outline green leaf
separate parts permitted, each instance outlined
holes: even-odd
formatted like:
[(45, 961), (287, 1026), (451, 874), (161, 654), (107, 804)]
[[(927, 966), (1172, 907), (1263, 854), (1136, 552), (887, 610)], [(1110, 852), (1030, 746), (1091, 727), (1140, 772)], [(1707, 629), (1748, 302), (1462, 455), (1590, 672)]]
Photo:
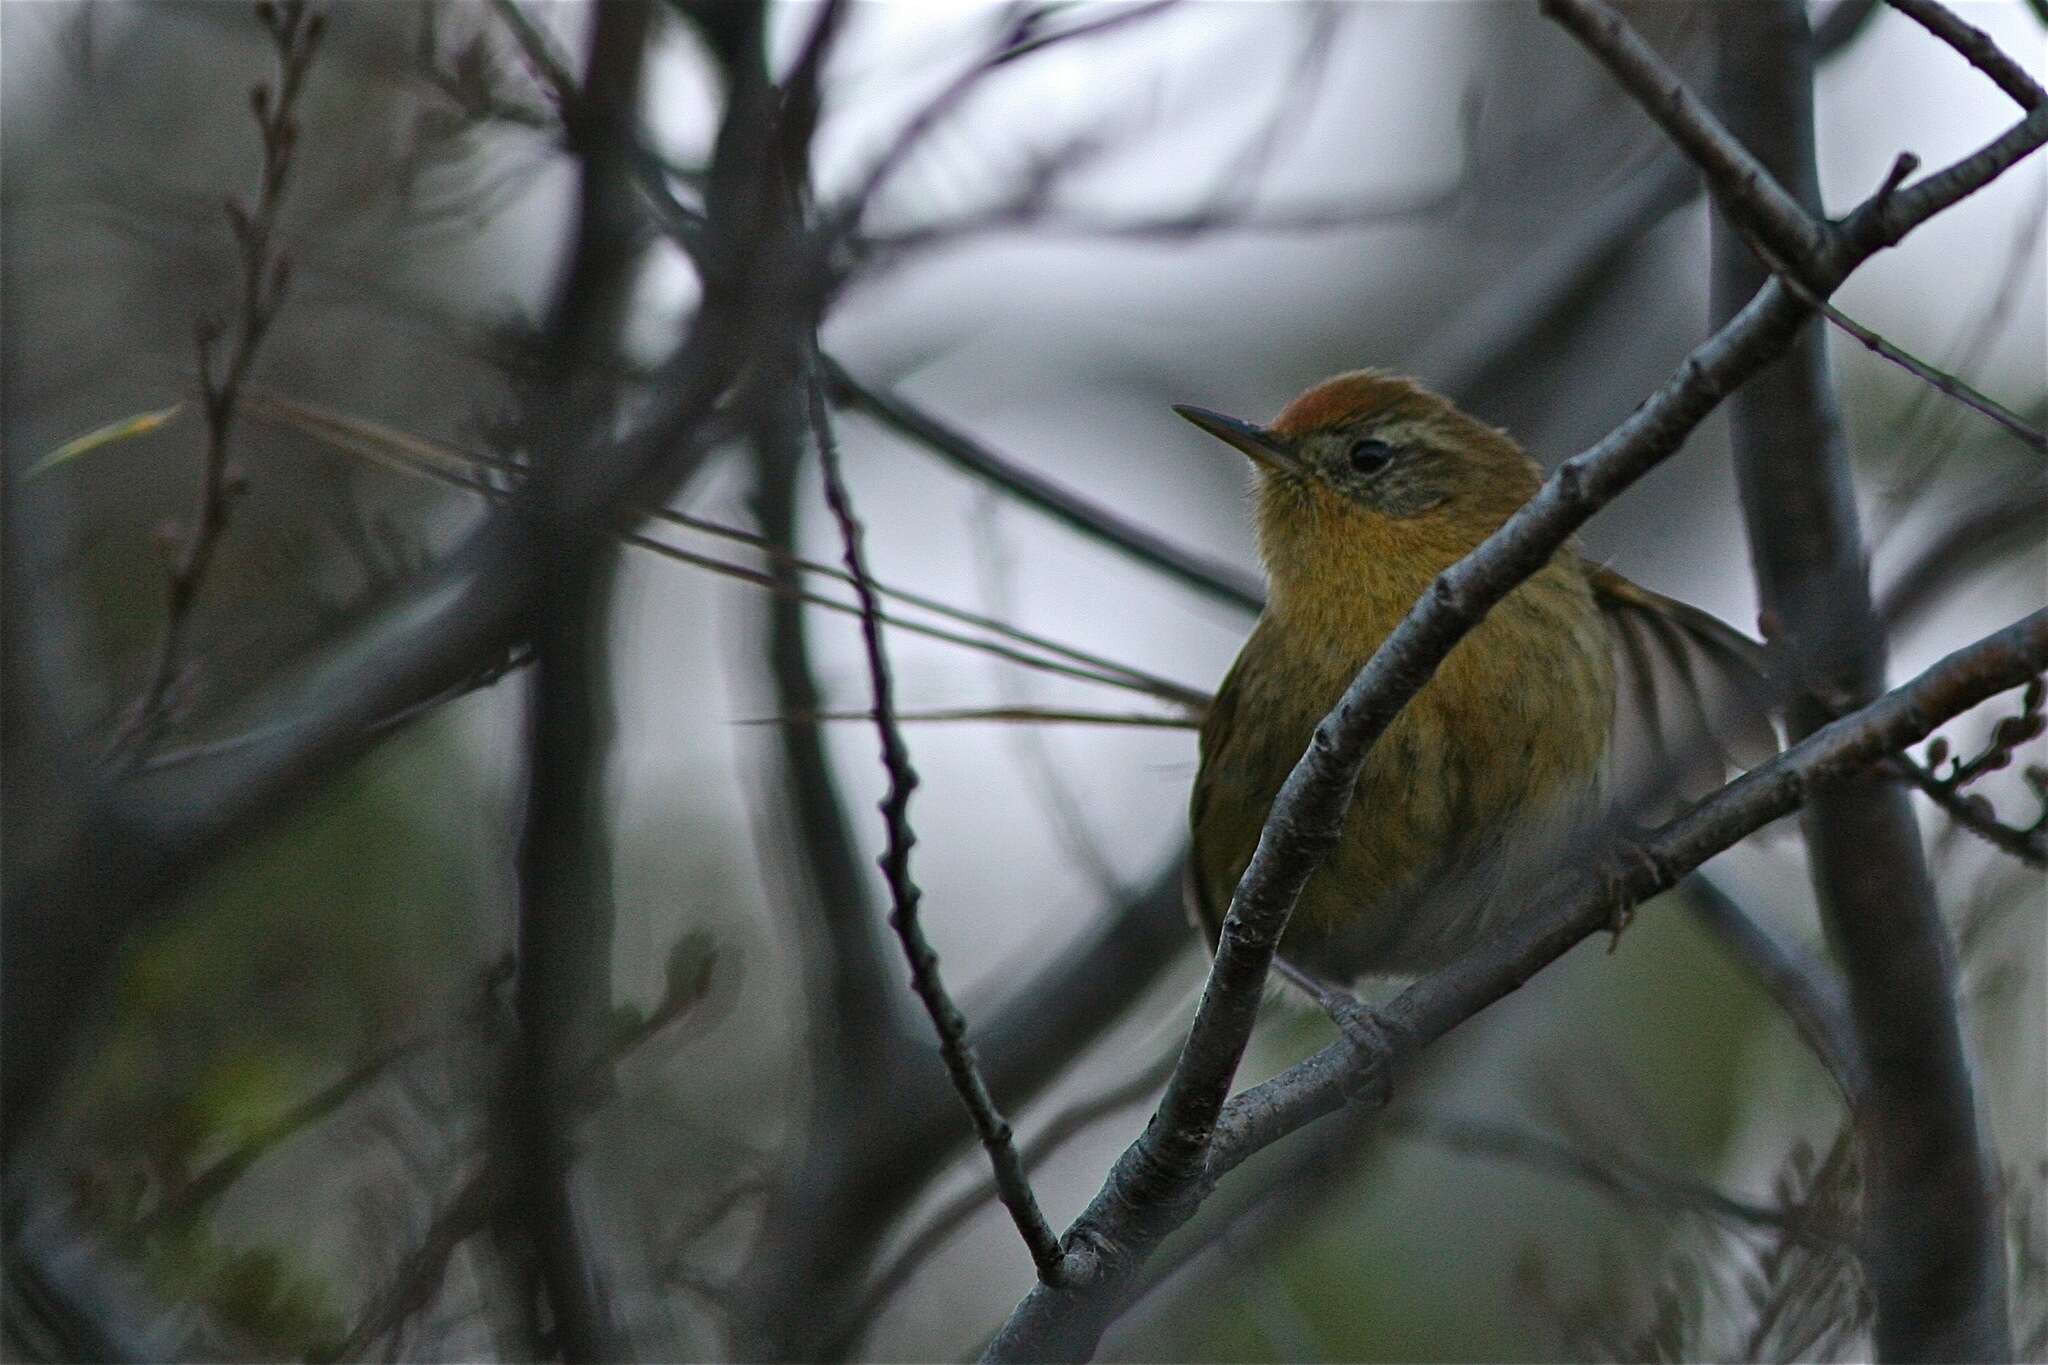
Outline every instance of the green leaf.
[(28, 469), (24, 478), (34, 478), (59, 465), (107, 445), (155, 432), (178, 416), (187, 404), (182, 400), (166, 408), (138, 414), (109, 423), (68, 441), (49, 452)]

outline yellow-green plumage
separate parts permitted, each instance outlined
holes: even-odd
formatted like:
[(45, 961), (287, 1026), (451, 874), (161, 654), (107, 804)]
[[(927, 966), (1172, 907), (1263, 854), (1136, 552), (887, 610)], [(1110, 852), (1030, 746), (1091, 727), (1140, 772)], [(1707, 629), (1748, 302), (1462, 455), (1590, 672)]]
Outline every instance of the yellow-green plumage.
[[(1201, 765), (1192, 797), (1191, 907), (1213, 940), (1279, 788), (1337, 697), (1438, 574), (1477, 545), (1538, 487), (1539, 470), (1510, 440), (1407, 381), (1361, 372), (1318, 384), (1249, 442), (1216, 431), (1261, 459), (1257, 511), (1260, 546), (1269, 574), (1269, 604), (1220, 689), (1201, 731)], [(1308, 883), (1281, 948), (1298, 965), (1333, 979), (1427, 971), (1466, 949), (1508, 909), (1504, 888), (1516, 869), (1534, 866), (1566, 830), (1597, 816), (1616, 698), (1613, 634), (1603, 606), (1614, 591), (1569, 548), (1501, 603), (1456, 649), (1370, 752), (1337, 850)], [(1361, 478), (1343, 460), (1362, 442), (1391, 449), (1390, 467)]]

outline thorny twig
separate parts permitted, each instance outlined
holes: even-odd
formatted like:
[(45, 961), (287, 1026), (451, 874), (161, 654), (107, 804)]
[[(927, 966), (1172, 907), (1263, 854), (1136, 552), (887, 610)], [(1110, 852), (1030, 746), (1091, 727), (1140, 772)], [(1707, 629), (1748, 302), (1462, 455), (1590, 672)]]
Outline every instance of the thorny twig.
[(183, 665), (194, 603), (210, 568), (235, 500), (247, 489), (246, 476), (229, 463), (230, 439), (243, 383), (288, 291), (290, 260), (273, 246), (273, 236), (300, 131), (294, 111), (326, 24), (324, 12), (309, 12), (306, 0), (258, 0), (256, 15), (270, 36), (278, 62), (275, 83), (258, 83), (249, 96), (261, 143), (261, 166), (253, 205), (231, 195), (224, 210), (236, 242), (241, 268), (239, 305), (225, 366), (216, 365), (216, 348), (227, 325), (211, 314), (195, 324), (198, 384), (207, 430), (199, 493), (191, 528), (160, 531), (160, 544), (168, 557), (166, 622), (148, 683), (113, 744), (115, 752), (127, 751), (131, 762), (140, 760), (164, 723), (170, 694)]
[(1062, 1261), (1059, 1242), (1039, 1207), (1015, 1147), (1011, 1128), (996, 1106), (965, 1036), (967, 1024), (939, 976), (938, 960), (917, 919), (921, 892), (910, 876), (909, 856), (915, 838), (907, 817), (908, 802), (918, 780), (893, 714), (892, 685), (882, 636), (878, 596), (869, 585), (860, 525), (841, 474), (822, 380), (815, 371), (815, 354), (807, 385), (810, 422), (821, 463), (826, 499), (841, 532), (845, 563), (859, 599), (874, 711), (889, 788), (882, 806), (888, 844), (880, 862), (892, 899), (889, 922), (903, 944), (915, 989), (931, 1017), (947, 1068), (988, 1154), (999, 1194), (1012, 1216), (1043, 1282), (1055, 1281)]

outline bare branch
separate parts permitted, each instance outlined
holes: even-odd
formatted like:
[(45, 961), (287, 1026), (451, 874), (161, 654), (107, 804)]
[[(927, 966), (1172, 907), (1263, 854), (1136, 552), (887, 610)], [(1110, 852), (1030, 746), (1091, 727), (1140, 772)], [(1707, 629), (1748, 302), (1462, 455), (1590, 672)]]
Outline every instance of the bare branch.
[(1885, 0), (1890, 6), (1908, 17), (1955, 50), (1966, 60), (1996, 84), (2024, 110), (2031, 112), (2048, 102), (2048, 93), (2015, 61), (2006, 54), (1982, 31), (1962, 19), (1936, 0)]
[(1151, 1152), (1163, 1113), (1123, 1157), (1066, 1239), (1070, 1278), (1062, 1285), (1033, 1288), (990, 1346), (988, 1359), (1084, 1359), (1104, 1326), (1119, 1311), (1151, 1249), (1192, 1215), (1209, 1189), (1253, 1154), (1359, 1097), (1361, 1078), (1397, 1074), (1415, 1053), (1520, 985), (1584, 938), (1609, 926), (1617, 900), (1634, 904), (1667, 889), (1712, 855), (1799, 807), (1808, 792), (1917, 741), (1945, 720), (2025, 681), (2048, 662), (2048, 609), (1957, 651), (1863, 710), (1833, 722), (1590, 871), (1577, 869), (1560, 889), (1457, 962), (1420, 980), (1378, 1013), (1385, 1042), (1363, 1057), (1344, 1039), (1230, 1100), (1218, 1113), (1191, 1186), (1162, 1192), (1163, 1177)]
[(907, 816), (908, 800), (918, 780), (894, 717), (891, 679), (882, 637), (878, 597), (869, 586), (862, 544), (862, 530), (841, 475), (822, 382), (813, 376), (809, 385), (810, 420), (825, 482), (826, 499), (840, 528), (846, 565), (861, 603), (862, 629), (884, 766), (890, 785), (882, 806), (888, 844), (880, 862), (892, 899), (890, 922), (902, 942), (915, 989), (929, 1013), (948, 1070), (988, 1154), (999, 1194), (1015, 1221), (1043, 1281), (1056, 1279), (1061, 1261), (1059, 1242), (1040, 1210), (1014, 1145), (1010, 1127), (997, 1108), (966, 1038), (967, 1024), (940, 978), (937, 956), (918, 923), (920, 890), (910, 876), (909, 857), (914, 838)]
[[(506, 476), (517, 487), (524, 471), (512, 462), (271, 393), (255, 393), (244, 402), (251, 416), (279, 423), (337, 449), (498, 502), (513, 495), (471, 471), (481, 469)], [(911, 590), (877, 582), (871, 585), (880, 595), (1059, 657), (1052, 659), (888, 613), (882, 619), (892, 627), (990, 654), (1021, 666), (1144, 693), (1192, 711), (1207, 705), (1208, 693)], [(800, 589), (785, 577), (688, 550), (629, 527), (642, 518), (752, 547), (776, 563), (851, 584), (844, 569), (797, 556), (768, 536), (664, 507), (634, 508), (619, 520), (629, 525), (614, 532), (621, 542), (671, 560), (760, 587), (780, 596), (841, 614), (858, 615), (857, 606)]]

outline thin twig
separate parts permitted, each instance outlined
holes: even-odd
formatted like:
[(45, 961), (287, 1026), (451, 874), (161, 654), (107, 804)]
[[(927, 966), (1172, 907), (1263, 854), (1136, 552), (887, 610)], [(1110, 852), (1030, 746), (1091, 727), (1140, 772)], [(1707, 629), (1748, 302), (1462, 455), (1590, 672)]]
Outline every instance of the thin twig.
[[(278, 422), (333, 447), (406, 472), (497, 501), (507, 500), (512, 493), (466, 470), (481, 468), (519, 480), (525, 467), (511, 461), (395, 430), (374, 422), (272, 394), (256, 393), (244, 400), (249, 414), (260, 419)], [(988, 652), (1023, 666), (1141, 692), (1195, 713), (1208, 704), (1209, 693), (905, 588), (877, 582), (870, 584), (880, 595), (1062, 658), (1078, 668), (894, 615), (884, 615), (886, 624), (948, 643)], [(789, 587), (771, 574), (685, 549), (626, 528), (615, 533), (625, 543), (669, 559), (758, 586), (834, 612), (857, 614), (857, 606)], [(633, 508), (624, 518), (628, 522), (643, 518), (750, 546), (777, 562), (850, 584), (843, 568), (803, 558), (758, 533), (665, 507)]]
[(139, 762), (166, 720), (166, 702), (183, 664), (193, 608), (229, 521), (233, 503), (247, 489), (247, 478), (229, 464), (230, 442), (242, 387), (263, 340), (280, 309), (289, 284), (290, 260), (273, 248), (273, 236), (301, 130), (294, 111), (326, 24), (326, 14), (308, 11), (305, 0), (265, 1), (256, 8), (276, 52), (276, 83), (260, 83), (252, 89), (250, 101), (261, 144), (261, 165), (253, 205), (231, 196), (225, 211), (236, 242), (241, 267), (239, 304), (226, 365), (216, 368), (215, 349), (224, 328), (219, 318), (202, 316), (195, 328), (198, 382), (207, 431), (197, 504), (190, 529), (164, 531), (161, 543), (175, 558), (168, 566), (166, 621), (146, 686), (112, 748)]
[(1103, 16), (1049, 31), (1045, 23), (1057, 10), (1053, 4), (1031, 4), (1016, 12), (990, 49), (952, 79), (909, 118), (833, 215), (843, 233), (854, 231), (882, 188), (902, 167), (922, 142), (957, 110), (983, 81), (998, 69), (1028, 55), (1059, 44), (1094, 36), (1145, 20), (1174, 7), (1178, 0), (1148, 0), (1116, 8)]
[(2036, 451), (2048, 452), (2048, 434), (2032, 426), (2010, 410), (1960, 379), (1912, 355), (1846, 315), (1833, 305), (1817, 298), (1795, 280), (1785, 277), (1795, 292), (1836, 326), (1882, 357), (1913, 374), (1937, 390), (2000, 424)]
[(1887, 0), (1891, 7), (1904, 14), (1950, 47), (1996, 84), (2024, 110), (2031, 112), (2048, 102), (2048, 93), (2019, 64), (2001, 50), (1990, 37), (1935, 0)]
[(921, 892), (910, 876), (910, 850), (915, 840), (907, 815), (908, 802), (918, 780), (893, 714), (892, 685), (884, 644), (878, 595), (870, 587), (862, 544), (862, 530), (840, 471), (822, 379), (813, 370), (808, 383), (809, 416), (822, 468), (826, 499), (841, 530), (845, 563), (859, 599), (876, 726), (890, 787), (881, 807), (888, 839), (880, 864), (892, 899), (890, 923), (902, 942), (916, 991), (930, 1015), (949, 1072), (987, 1152), (1000, 1197), (1011, 1214), (1044, 1283), (1056, 1283), (1063, 1260), (1059, 1242), (1039, 1207), (1014, 1144), (1011, 1128), (997, 1108), (966, 1039), (967, 1024), (940, 978), (937, 955), (924, 935), (917, 916)]
[(2048, 454), (2048, 435), (1970, 384), (1914, 356), (1852, 318), (1810, 290), (1772, 249), (1738, 223), (1752, 249), (1797, 298), (1826, 318), (1832, 324), (1882, 358), (1902, 368), (1937, 391), (1995, 421), (2033, 449)]

